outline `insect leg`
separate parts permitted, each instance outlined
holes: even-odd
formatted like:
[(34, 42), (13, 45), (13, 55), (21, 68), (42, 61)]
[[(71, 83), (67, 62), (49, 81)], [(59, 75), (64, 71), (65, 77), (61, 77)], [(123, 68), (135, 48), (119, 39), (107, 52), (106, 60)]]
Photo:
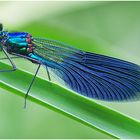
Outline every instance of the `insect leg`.
[(48, 67), (46, 67), (46, 69), (49, 81), (51, 81), (51, 77), (50, 76)]
[(16, 70), (16, 66), (8, 54), (4, 48), (2, 48), (2, 50), (11, 64), (12, 65), (12, 69), (10, 70), (0, 70), (0, 72), (12, 72)]
[[(39, 61), (34, 59), (27, 56), (22, 55), (20, 54), (12, 53), (12, 54), (17, 56), (20, 57), (33, 61), (37, 63), (38, 65), (39, 63), (39, 65), (32, 80), (27, 91), (25, 97), (25, 101), (24, 99), (25, 103), (24, 101), (24, 107), (26, 110), (26, 101), (30, 90), (32, 86), (37, 75), (39, 70), (42, 63)], [(51, 80), (50, 75), (47, 67), (47, 71), (49, 80)]]
[(26, 101), (30, 90), (33, 84), (38, 72), (40, 68), (41, 64), (39, 64), (39, 65), (32, 80), (27, 91), (26, 96), (25, 94), (25, 98), (24, 102), (25, 100), (24, 105), (25, 110), (26, 108)]

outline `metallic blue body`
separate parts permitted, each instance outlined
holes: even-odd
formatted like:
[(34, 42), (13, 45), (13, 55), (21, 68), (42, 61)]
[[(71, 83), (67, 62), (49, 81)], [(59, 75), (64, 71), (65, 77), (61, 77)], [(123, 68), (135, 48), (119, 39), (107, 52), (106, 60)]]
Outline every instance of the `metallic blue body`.
[(10, 38), (25, 38), (26, 37), (28, 33), (24, 32), (15, 32), (11, 33), (7, 32), (8, 34), (6, 35)]
[(3, 46), (7, 46), (6, 47), (7, 52), (13, 54), (11, 53), (15, 53), (23, 55), (28, 54), (28, 49), (27, 51), (28, 47), (28, 43), (29, 44), (26, 40), (28, 36), (28, 33), (24, 32), (15, 32), (11, 33), (7, 32), (3, 32), (3, 36), (4, 36), (2, 40), (1, 41)]
[(50, 67), (54, 69), (59, 67), (59, 66), (56, 62), (50, 61), (46, 59), (45, 59), (42, 57), (38, 55), (33, 53), (29, 53), (28, 56), (29, 57), (33, 59), (38, 61), (43, 65)]
[[(12, 53), (12, 50), (15, 54), (15, 48), (17, 49), (16, 53), (23, 55), (23, 49), (27, 49), (28, 47), (28, 41), (27, 43), (26, 38), (29, 34), (25, 32), (15, 32), (11, 33), (5, 32), (6, 37), (5, 38), (3, 41), (4, 43), (4, 45), (8, 46), (7, 48), (10, 53)], [(37, 63), (36, 61), (32, 61), (32, 59), (35, 60), (36, 60), (42, 64), (52, 68), (55, 68), (56, 66), (58, 67), (57, 63), (53, 62), (54, 61), (50, 61), (46, 59), (45, 59), (37, 54), (33, 52), (28, 52), (27, 54), (26, 52), (26, 57), (31, 58), (31, 60), (33, 63)]]
[(12, 33), (0, 31), (0, 42), (1, 46), (5, 48), (9, 54), (18, 55), (22, 57), (26, 58), (34, 63), (39, 63), (47, 67), (51, 67), (55, 74), (63, 80), (69, 88), (78, 93), (85, 96), (92, 98), (109, 101), (120, 101), (136, 99), (140, 99), (140, 66), (129, 62), (114, 58), (93, 53), (81, 51), (65, 44), (60, 42), (48, 39), (36, 38), (25, 32), (16, 32)]
[(7, 33), (5, 43), (7, 44), (20, 46), (24, 45), (27, 46), (26, 37), (28, 33), (22, 32), (16, 32), (12, 33)]

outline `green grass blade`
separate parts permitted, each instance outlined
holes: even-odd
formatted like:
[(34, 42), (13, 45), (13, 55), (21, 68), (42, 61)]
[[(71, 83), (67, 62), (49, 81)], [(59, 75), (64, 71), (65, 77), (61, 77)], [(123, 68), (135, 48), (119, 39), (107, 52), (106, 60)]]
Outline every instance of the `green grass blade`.
[[(140, 123), (119, 113), (102, 106), (98, 104), (93, 101), (76, 94), (69, 91), (55, 84), (46, 81), (39, 78), (36, 78), (36, 80), (31, 90), (29, 98), (33, 101), (48, 107), (56, 111), (59, 111), (65, 115), (69, 116), (69, 117), (79, 121), (84, 124), (86, 124), (92, 127), (96, 127), (96, 128), (105, 132), (115, 137), (122, 138), (140, 138), (140, 132), (139, 134), (140, 127)], [(7, 90), (11, 91), (19, 95), (24, 96), (25, 93), (27, 89), (29, 83), (32, 77), (33, 76), (29, 74), (20, 70), (17, 70), (17, 71), (9, 73), (0, 73), (0, 87)], [(8, 69), (10, 68), (7, 64), (0, 63), (0, 66), (4, 69)]]

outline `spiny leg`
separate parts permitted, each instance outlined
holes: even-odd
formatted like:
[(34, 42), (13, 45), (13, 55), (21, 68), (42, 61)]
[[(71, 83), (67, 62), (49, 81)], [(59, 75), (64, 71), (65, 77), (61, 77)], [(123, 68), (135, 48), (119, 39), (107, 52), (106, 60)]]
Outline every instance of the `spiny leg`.
[(11, 64), (12, 65), (12, 69), (10, 70), (0, 70), (0, 72), (12, 72), (16, 70), (16, 66), (8, 54), (4, 48), (2, 48), (2, 50)]
[(26, 95), (25, 96), (24, 109), (26, 109), (26, 101), (30, 90), (33, 84), (38, 72), (40, 68), (41, 64), (39, 64), (39, 65), (32, 80), (27, 91)]

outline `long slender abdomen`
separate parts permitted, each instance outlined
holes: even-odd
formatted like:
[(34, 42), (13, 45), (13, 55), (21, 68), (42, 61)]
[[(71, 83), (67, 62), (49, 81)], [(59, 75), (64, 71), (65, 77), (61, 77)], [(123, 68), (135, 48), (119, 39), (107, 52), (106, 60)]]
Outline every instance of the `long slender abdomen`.
[(60, 67), (59, 64), (56, 63), (52, 61), (46, 59), (36, 54), (32, 53), (28, 54), (28, 57), (32, 58), (32, 59), (36, 60), (36, 61), (31, 61), (34, 63), (38, 63), (36, 62), (37, 61), (39, 62), (43, 65), (56, 69), (55, 68), (59, 69), (58, 68)]

